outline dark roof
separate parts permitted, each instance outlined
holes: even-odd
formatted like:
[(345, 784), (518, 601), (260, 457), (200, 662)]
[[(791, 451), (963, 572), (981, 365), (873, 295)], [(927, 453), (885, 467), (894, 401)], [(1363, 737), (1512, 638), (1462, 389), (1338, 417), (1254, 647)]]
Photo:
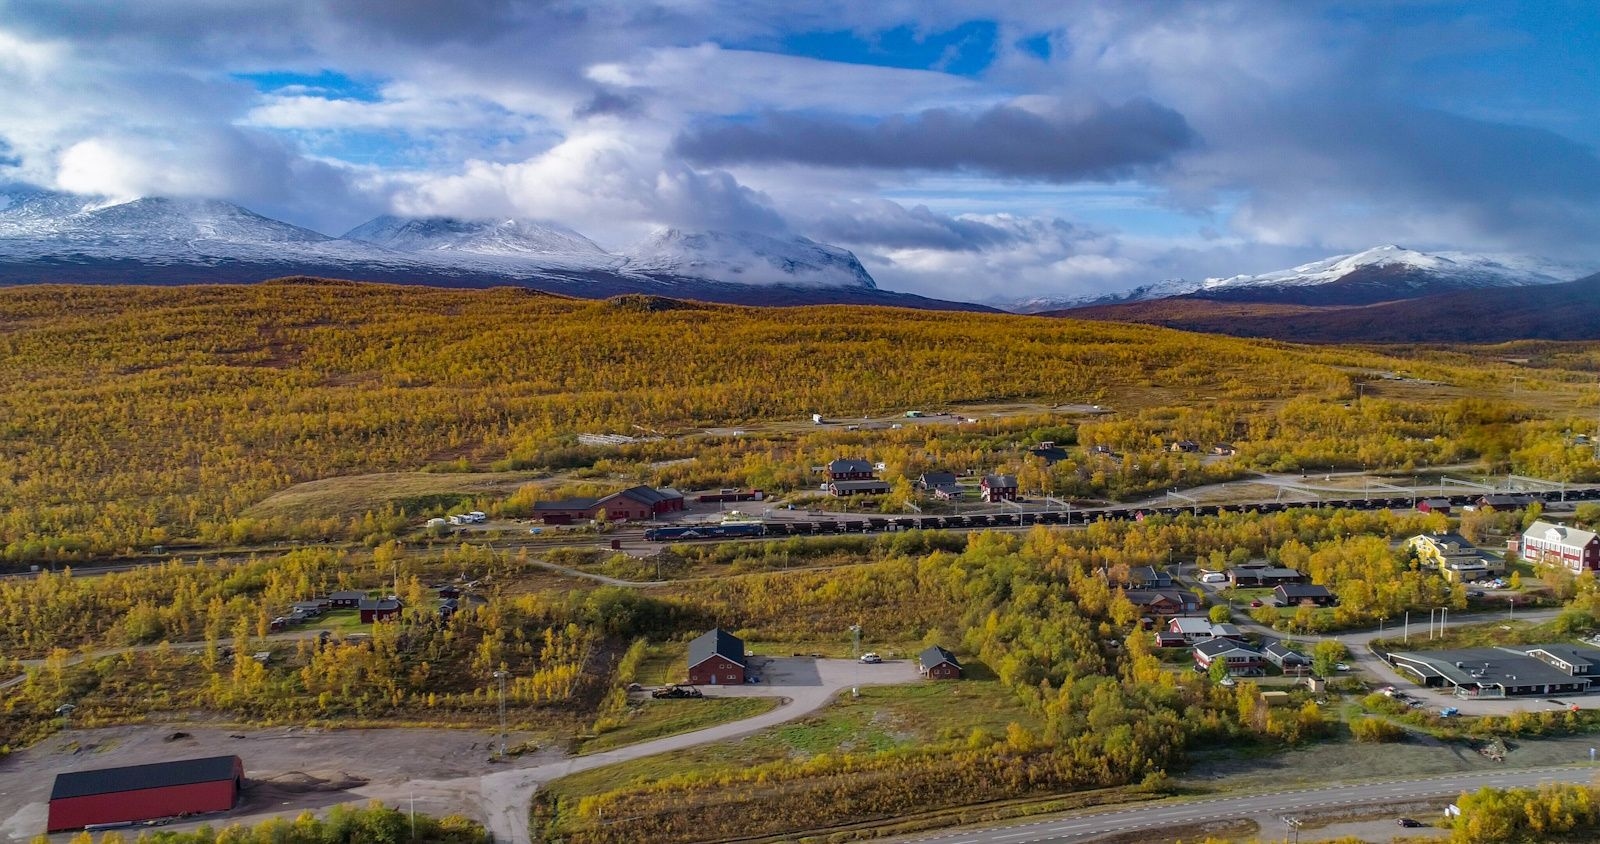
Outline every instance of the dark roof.
[(227, 780), (233, 779), (242, 761), (235, 755), (213, 757), (63, 773), (57, 774), (51, 794), (51, 800)]
[(1199, 643), (1194, 646), (1194, 650), (1209, 657), (1214, 657), (1235, 650), (1241, 650), (1253, 653), (1261, 653), (1254, 647), (1230, 638), (1216, 637)]
[(1527, 646), (1514, 646), (1508, 649), (1529, 655), (1542, 651), (1565, 662), (1575, 665), (1591, 665), (1600, 664), (1600, 651), (1593, 648), (1561, 644), (1546, 644)]
[(1451, 501), (1447, 498), (1427, 498), (1422, 503), (1432, 508), (1447, 508), (1451, 506)]
[(598, 504), (599, 498), (569, 498), (549, 501), (536, 501), (533, 506), (534, 511), (549, 510), (587, 510)]
[(921, 475), (919, 481), (923, 486), (930, 489), (957, 484), (957, 476), (951, 472), (926, 472)]
[(688, 665), (692, 668), (717, 654), (741, 666), (745, 665), (745, 650), (743, 641), (732, 634), (718, 628), (707, 632), (691, 642), (688, 651)]
[(1494, 494), (1486, 495), (1479, 499), (1480, 504), (1498, 509), (1521, 509), (1537, 500), (1534, 495), (1522, 493), (1514, 493), (1510, 494)]
[(1048, 463), (1052, 463), (1066, 460), (1069, 456), (1067, 451), (1059, 447), (1045, 447), (1041, 446), (1030, 449), (1030, 453), (1043, 459)]
[(827, 465), (828, 472), (832, 474), (872, 472), (873, 468), (872, 464), (862, 459), (840, 458), (832, 461)]
[(368, 598), (363, 598), (358, 605), (358, 609), (362, 610), (391, 611), (400, 609), (402, 605), (399, 600), (391, 598), (376, 599)]
[(1014, 476), (1006, 475), (986, 475), (982, 482), (989, 488), (1017, 488), (1018, 484), (1017, 480)]
[(1276, 587), (1276, 591), (1283, 593), (1286, 598), (1307, 598), (1332, 597), (1333, 593), (1324, 586), (1316, 585), (1290, 584), (1281, 584)]
[(629, 498), (639, 502), (653, 506), (664, 501), (683, 499), (682, 494), (670, 488), (663, 488), (659, 489), (644, 485), (641, 485), (625, 489), (601, 499), (601, 502), (620, 496)]
[(352, 590), (347, 590), (343, 591), (338, 591), (331, 593), (330, 599), (365, 599), (367, 595), (366, 591)]
[(1175, 589), (1129, 589), (1124, 592), (1127, 599), (1137, 606), (1146, 606), (1162, 599), (1181, 606), (1194, 600), (1186, 601), (1183, 593)]
[(919, 654), (919, 661), (922, 668), (930, 669), (941, 663), (947, 662), (959, 669), (961, 668), (960, 663), (951, 652), (939, 645), (932, 645)]
[(1262, 649), (1264, 654), (1277, 657), (1282, 662), (1296, 662), (1308, 664), (1312, 661), (1307, 657), (1297, 652), (1285, 645), (1280, 641), (1274, 641)]

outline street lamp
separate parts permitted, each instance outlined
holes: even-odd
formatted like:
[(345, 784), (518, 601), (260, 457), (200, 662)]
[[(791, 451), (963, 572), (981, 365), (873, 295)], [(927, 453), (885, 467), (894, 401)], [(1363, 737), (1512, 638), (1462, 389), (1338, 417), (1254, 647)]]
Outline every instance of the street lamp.
[(505, 699), (506, 693), (506, 683), (509, 673), (503, 670), (498, 670), (493, 673), (493, 677), (498, 680), (500, 733), (499, 758), (503, 761), (507, 755), (507, 733)]

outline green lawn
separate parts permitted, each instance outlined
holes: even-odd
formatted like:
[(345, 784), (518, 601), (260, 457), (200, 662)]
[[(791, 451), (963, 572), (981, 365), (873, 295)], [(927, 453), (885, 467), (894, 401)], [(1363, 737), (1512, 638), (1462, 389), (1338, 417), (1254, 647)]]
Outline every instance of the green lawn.
[(305, 626), (309, 629), (326, 629), (336, 633), (357, 632), (366, 631), (371, 625), (361, 623), (359, 611), (355, 609), (338, 609), (328, 611), (318, 618), (308, 622)]
[[(773, 761), (806, 759), (821, 753), (866, 753), (890, 749), (962, 743), (975, 729), (1002, 737), (1012, 721), (1036, 731), (1040, 726), (1009, 691), (992, 679), (951, 682), (862, 688), (858, 699), (845, 695), (829, 707), (807, 718), (771, 728), (734, 741), (705, 745), (576, 774), (550, 783), (546, 788), (557, 795), (577, 797), (652, 782), (685, 773), (730, 772)], [(708, 702), (682, 701), (687, 704)]]
[(598, 752), (663, 737), (697, 730), (727, 722), (745, 719), (769, 711), (777, 706), (779, 700), (772, 698), (735, 698), (722, 698), (654, 700), (649, 699), (630, 707), (621, 726), (594, 737), (581, 740), (576, 751), (581, 755)]

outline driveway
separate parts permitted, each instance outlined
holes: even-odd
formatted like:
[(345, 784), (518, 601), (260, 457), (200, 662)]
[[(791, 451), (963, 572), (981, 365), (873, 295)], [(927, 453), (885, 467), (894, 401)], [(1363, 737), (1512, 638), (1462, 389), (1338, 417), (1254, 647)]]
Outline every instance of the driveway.
[[(704, 744), (736, 738), (806, 716), (828, 704), (837, 694), (854, 686), (906, 684), (920, 679), (915, 662), (896, 660), (870, 666), (839, 659), (775, 658), (757, 660), (762, 683), (728, 687), (700, 687), (708, 697), (759, 696), (785, 699), (776, 709), (747, 719), (591, 755), (564, 758), (481, 776), (480, 785), (484, 821), (497, 842), (529, 842), (528, 813), (534, 791), (543, 783), (575, 773)], [(412, 784), (405, 784), (384, 792), (364, 790), (365, 795), (394, 802), (404, 798)], [(437, 788), (440, 783), (418, 783), (417, 787)]]

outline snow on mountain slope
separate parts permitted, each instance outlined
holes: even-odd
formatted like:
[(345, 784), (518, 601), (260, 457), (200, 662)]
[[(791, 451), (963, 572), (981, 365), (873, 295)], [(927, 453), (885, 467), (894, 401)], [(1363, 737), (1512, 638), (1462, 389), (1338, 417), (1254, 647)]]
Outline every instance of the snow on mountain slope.
[(1115, 293), (1078, 297), (1038, 297), (1014, 301), (993, 303), (998, 307), (1014, 313), (1031, 314), (1074, 308), (1163, 299), (1195, 292), (1201, 288), (1201, 283), (1180, 279), (1169, 279)]
[(1227, 278), (1208, 278), (1198, 289), (1209, 291), (1225, 288), (1272, 286), (1306, 286), (1336, 282), (1359, 270), (1390, 267), (1418, 271), (1412, 278), (1424, 283), (1429, 277), (1450, 278), (1452, 288), (1522, 286), (1570, 281), (1584, 274), (1583, 269), (1525, 256), (1454, 252), (1425, 253), (1393, 245), (1384, 245), (1353, 254), (1333, 257), (1309, 263), (1290, 269), (1256, 275), (1240, 275)]
[(849, 291), (878, 293), (875, 282), (851, 252), (798, 237), (776, 238), (750, 234), (666, 232), (650, 240), (636, 257), (610, 253), (575, 231), (553, 224), (514, 220), (378, 217), (338, 239), (267, 217), (223, 201), (161, 198), (122, 200), (16, 188), (0, 190), (0, 277), (27, 281), (84, 279), (253, 281), (281, 275), (300, 274), (474, 286), (508, 282), (554, 285), (573, 295), (615, 295), (615, 291), (645, 290), (673, 295), (736, 299), (748, 294), (721, 288), (790, 286), (786, 304), (807, 299), (807, 288), (828, 288), (822, 299), (838, 300)]
[(5, 194), (10, 201), (0, 212), (0, 257), (11, 261), (48, 258), (82, 260), (135, 260), (162, 264), (191, 262), (304, 260), (343, 261), (377, 257), (373, 247), (340, 241), (313, 231), (258, 215), (231, 203), (214, 200), (147, 198), (122, 201), (38, 191)]
[(345, 233), (344, 239), (368, 242), (396, 251), (411, 253), (430, 252), (458, 252), (509, 257), (552, 255), (589, 255), (607, 259), (612, 257), (591, 240), (576, 232), (558, 225), (510, 219), (498, 220), (466, 220), (446, 217), (406, 218), (384, 215)]
[(746, 232), (708, 232), (686, 233), (673, 228), (658, 233), (632, 252), (626, 269), (642, 272), (698, 277), (729, 283), (756, 285), (809, 285), (876, 289), (876, 284), (852, 252), (797, 236), (778, 238)]
[(1335, 256), (1283, 270), (1259, 274), (1207, 279), (1201, 282), (1173, 279), (1100, 296), (1065, 299), (1029, 299), (1003, 305), (1009, 311), (1028, 313), (1153, 301), (1182, 296), (1243, 302), (1271, 302), (1310, 305), (1361, 305), (1384, 301), (1415, 298), (1459, 290), (1542, 285), (1565, 282), (1592, 273), (1596, 268), (1570, 265), (1529, 256), (1456, 252), (1427, 253), (1387, 244), (1350, 255)]

